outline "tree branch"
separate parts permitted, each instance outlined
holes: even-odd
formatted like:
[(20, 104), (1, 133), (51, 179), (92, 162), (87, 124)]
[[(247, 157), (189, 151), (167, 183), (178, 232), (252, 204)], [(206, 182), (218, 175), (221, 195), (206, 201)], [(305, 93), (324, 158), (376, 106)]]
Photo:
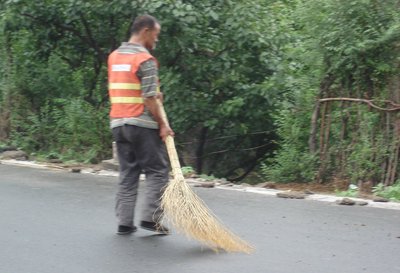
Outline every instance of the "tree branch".
[(393, 108), (383, 108), (378, 106), (374, 104), (372, 100), (363, 99), (353, 98), (323, 98), (325, 99), (321, 99), (317, 100), (320, 102), (339, 101), (343, 101), (358, 102), (365, 103), (374, 108), (381, 111), (385, 111), (389, 112), (394, 111), (400, 111), (400, 105), (395, 103), (394, 102), (385, 100), (384, 102), (390, 104), (394, 106)]
[[(58, 22), (53, 21), (51, 22), (54, 26), (58, 27), (63, 30), (71, 32), (76, 36), (82, 40), (84, 42), (89, 44), (89, 42), (86, 37), (82, 36), (78, 30), (69, 25), (63, 24), (58, 23)], [(25, 13), (21, 13), (21, 15), (32, 19), (39, 22), (40, 23), (44, 26), (48, 27), (49, 23), (42, 20), (42, 19), (35, 16), (31, 14)]]
[(89, 44), (92, 46), (97, 53), (99, 61), (99, 63), (105, 61), (105, 57), (104, 59), (105, 54), (104, 53), (98, 45), (94, 38), (93, 37), (92, 32), (88, 23), (82, 13), (79, 14), (80, 18), (85, 30), (87, 39)]

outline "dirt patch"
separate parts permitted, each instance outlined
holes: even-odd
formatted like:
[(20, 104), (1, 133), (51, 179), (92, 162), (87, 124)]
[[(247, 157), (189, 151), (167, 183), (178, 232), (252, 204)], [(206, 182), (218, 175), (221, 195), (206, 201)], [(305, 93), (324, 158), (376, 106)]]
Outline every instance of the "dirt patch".
[(274, 183), (274, 188), (280, 190), (288, 190), (302, 192), (308, 191), (310, 192), (324, 194), (334, 194), (335, 192), (335, 186), (332, 184), (328, 184), (308, 183), (281, 183), (283, 184)]

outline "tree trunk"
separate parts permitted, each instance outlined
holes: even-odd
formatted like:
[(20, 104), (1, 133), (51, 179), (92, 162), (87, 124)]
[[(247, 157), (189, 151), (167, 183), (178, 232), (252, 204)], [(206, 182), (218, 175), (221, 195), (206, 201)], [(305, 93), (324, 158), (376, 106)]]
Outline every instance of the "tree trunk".
[(343, 113), (347, 106), (347, 103), (343, 101), (341, 104), (341, 122), (340, 143), (340, 153), (338, 162), (339, 168), (339, 177), (343, 179), (343, 175), (345, 172), (345, 167), (347, 163), (347, 159), (345, 145), (345, 140), (347, 137), (347, 132), (348, 126), (349, 116), (348, 112), (344, 113)]
[(320, 106), (321, 104), (318, 100), (315, 105), (314, 110), (312, 116), (311, 123), (311, 127), (309, 141), (309, 149), (311, 154), (315, 154), (317, 150), (316, 137), (318, 124), (318, 120), (320, 111)]
[[(387, 175), (388, 179), (385, 181), (385, 185), (389, 186), (394, 184), (400, 177), (399, 173), (400, 169), (399, 165), (400, 149), (400, 113), (393, 113), (392, 115), (393, 139), (392, 143), (393, 147), (393, 152), (392, 157), (390, 157), (391, 164), (390, 169), (388, 169)], [(390, 98), (394, 103), (399, 104), (400, 102), (400, 77), (397, 73), (391, 80), (389, 84)], [(396, 68), (400, 69), (400, 63), (398, 63)]]
[(5, 51), (4, 49), (5, 59), (5, 69), (6, 73), (3, 75), (4, 79), (4, 87), (2, 97), (3, 95), (3, 101), (1, 102), (0, 115), (0, 141), (6, 141), (9, 139), (11, 128), (11, 104), (12, 106), (11, 97), (11, 85), (10, 87), (13, 64), (13, 58), (10, 38), (8, 34), (6, 34), (3, 39), (4, 45)]
[(200, 174), (202, 173), (203, 169), (203, 157), (205, 144), (207, 139), (208, 131), (208, 127), (202, 127), (200, 131), (199, 138), (199, 142), (196, 151), (196, 172)]
[(327, 157), (329, 145), (329, 140), (331, 121), (331, 113), (330, 115), (331, 108), (331, 104), (330, 102), (326, 102), (323, 107), (323, 111), (320, 132), (320, 167), (317, 176), (317, 183), (322, 183), (323, 176), (325, 175), (327, 163)]

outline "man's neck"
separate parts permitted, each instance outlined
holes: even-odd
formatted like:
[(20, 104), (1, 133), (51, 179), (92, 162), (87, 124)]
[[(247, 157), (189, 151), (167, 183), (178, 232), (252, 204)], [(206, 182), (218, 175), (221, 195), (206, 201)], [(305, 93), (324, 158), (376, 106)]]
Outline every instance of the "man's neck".
[(137, 36), (131, 36), (131, 37), (128, 42), (129, 43), (138, 44), (144, 47), (144, 44), (142, 40)]

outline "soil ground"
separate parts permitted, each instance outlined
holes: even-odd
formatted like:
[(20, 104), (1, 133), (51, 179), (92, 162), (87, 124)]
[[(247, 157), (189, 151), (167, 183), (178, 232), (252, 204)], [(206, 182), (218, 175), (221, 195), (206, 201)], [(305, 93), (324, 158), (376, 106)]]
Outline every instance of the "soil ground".
[(328, 194), (334, 194), (335, 192), (335, 187), (333, 184), (329, 184), (309, 183), (274, 183), (276, 189), (283, 190), (300, 191), (298, 192), (310, 191), (315, 193)]

